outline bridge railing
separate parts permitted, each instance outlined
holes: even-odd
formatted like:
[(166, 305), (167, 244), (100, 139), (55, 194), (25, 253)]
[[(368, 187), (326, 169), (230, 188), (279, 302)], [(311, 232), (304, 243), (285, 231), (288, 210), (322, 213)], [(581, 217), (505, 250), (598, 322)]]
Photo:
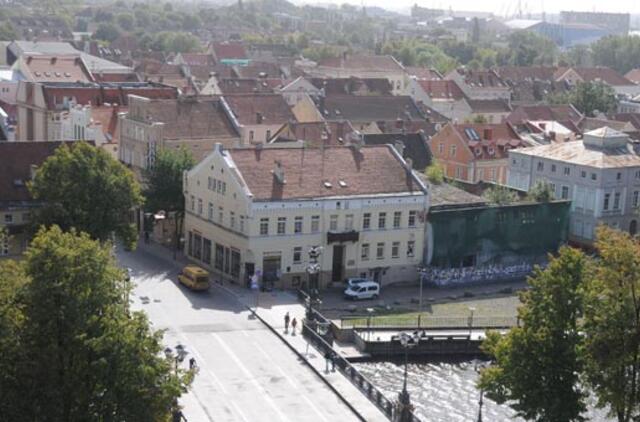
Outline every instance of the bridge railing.
[(401, 329), (470, 329), (502, 329), (520, 326), (520, 319), (516, 316), (494, 316), (490, 317), (452, 316), (427, 316), (419, 314), (417, 315), (408, 315), (404, 317), (400, 315), (395, 315), (387, 317), (383, 315), (364, 315), (344, 316), (340, 318), (340, 328), (345, 329), (358, 329), (365, 330), (398, 328)]

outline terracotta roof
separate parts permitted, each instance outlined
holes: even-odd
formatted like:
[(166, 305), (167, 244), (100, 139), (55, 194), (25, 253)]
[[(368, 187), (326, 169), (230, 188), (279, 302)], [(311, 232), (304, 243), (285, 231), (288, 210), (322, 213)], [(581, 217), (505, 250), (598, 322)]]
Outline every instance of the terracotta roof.
[[(596, 67), (586, 68), (574, 67), (570, 69), (575, 71), (581, 78), (584, 82), (591, 82), (599, 80), (613, 86), (620, 86), (633, 85), (635, 84), (613, 69), (606, 67)], [(559, 68), (555, 75), (557, 79), (560, 79), (570, 68)]]
[(138, 74), (133, 72), (129, 73), (100, 73), (92, 74), (96, 82), (115, 82), (113, 83), (122, 82), (139, 82), (140, 80)]
[(418, 83), (422, 88), (432, 99), (443, 100), (461, 100), (465, 98), (464, 93), (455, 81), (451, 80), (419, 80)]
[(163, 136), (165, 140), (176, 139), (204, 139), (237, 137), (238, 135), (224, 111), (219, 97), (183, 97), (176, 100), (155, 100), (148, 103), (145, 107), (144, 114), (154, 121), (164, 123)]
[(630, 70), (628, 73), (625, 74), (625, 78), (637, 84), (640, 84), (640, 68)]
[(476, 159), (500, 159), (508, 156), (508, 149), (520, 147), (524, 146), (524, 143), (513, 127), (509, 123), (491, 124), (480, 124), (471, 123), (467, 124), (452, 124), (453, 128), (458, 134), (468, 145), (470, 149), (474, 152)]
[(27, 55), (20, 58), (22, 64), (21, 69), (26, 79), (33, 82), (88, 82), (93, 81), (92, 75), (79, 55)]
[[(293, 148), (238, 149), (229, 151), (230, 155), (255, 199), (259, 201), (307, 199), (324, 197), (337, 196), (416, 193), (422, 191), (422, 187), (410, 172), (405, 169), (403, 164), (392, 151), (390, 146), (366, 146), (357, 151), (351, 147), (329, 147), (321, 149)], [(284, 172), (284, 184), (276, 180), (272, 173), (276, 161), (280, 162)]]
[(436, 127), (442, 123), (440, 122), (422, 120), (416, 120), (399, 119), (392, 121), (377, 121), (376, 123), (378, 127), (383, 134), (414, 134), (422, 131), (426, 136), (431, 137), (437, 132)]
[(342, 95), (331, 95), (319, 101), (319, 108), (326, 120), (334, 120), (345, 119), (354, 122), (362, 122), (389, 121), (399, 119), (424, 120), (425, 118), (410, 96), (388, 96), (376, 95), (364, 96)]
[(352, 95), (368, 95), (372, 94), (381, 95), (391, 95), (393, 90), (392, 86), (388, 79), (384, 78), (359, 78), (354, 77), (350, 78), (312, 78), (308, 80), (317, 88), (325, 90), (325, 95), (338, 95), (343, 94)]
[(39, 141), (35, 142), (27, 141), (19, 142), (0, 142), (0, 156), (3, 164), (0, 167), (0, 205), (4, 202), (14, 202), (27, 201), (31, 200), (31, 196), (26, 185), (27, 182), (31, 180), (31, 165), (39, 166), (64, 142), (53, 142)]
[(235, 42), (226, 42), (224, 43), (213, 43), (212, 48), (215, 56), (218, 61), (224, 60), (243, 59), (247, 59), (247, 53), (243, 44)]
[(504, 67), (495, 68), (496, 73), (506, 82), (522, 82), (524, 81), (531, 82), (535, 80), (548, 81), (555, 81), (554, 75), (557, 69), (555, 66), (506, 66)]
[(233, 66), (234, 71), (239, 78), (260, 78), (264, 77), (271, 78), (280, 78), (283, 76), (283, 72), (281, 68), (278, 64), (269, 62), (258, 62), (252, 61), (248, 66)]
[(468, 99), (467, 101), (472, 110), (473, 113), (508, 113), (512, 111), (512, 109), (508, 101), (504, 100), (497, 99), (489, 100), (476, 100)]
[(506, 120), (513, 124), (520, 124), (530, 120), (537, 121), (557, 121), (566, 126), (564, 122), (571, 122), (573, 126), (577, 125), (583, 117), (572, 105), (556, 105), (552, 106), (542, 105), (533, 105), (529, 106), (520, 106), (513, 111), (507, 118)]
[(215, 64), (215, 60), (211, 54), (201, 53), (180, 53), (183, 60), (187, 65), (192, 66), (194, 65), (199, 66), (210, 66)]
[(410, 76), (414, 76), (419, 80), (443, 80), (443, 75), (435, 69), (423, 67), (405, 66), (405, 69)]
[(472, 86), (483, 88), (484, 87), (508, 87), (505, 83), (495, 71), (491, 70), (483, 70), (461, 69), (457, 69), (457, 71), (464, 79), (466, 83)]
[(273, 93), (275, 88), (281, 84), (281, 79), (262, 79), (250, 78), (246, 79), (234, 78), (220, 78), (218, 81), (218, 87), (223, 94), (240, 94), (263, 93)]
[(432, 160), (432, 154), (426, 139), (424, 135), (420, 133), (393, 134), (390, 133), (386, 134), (364, 134), (363, 138), (366, 145), (381, 145), (388, 144), (393, 146), (397, 143), (401, 143), (404, 147), (402, 155), (405, 160), (409, 158), (412, 160), (412, 165), (413, 169), (422, 172), (429, 166)]
[(390, 55), (379, 56), (373, 55), (346, 55), (346, 57), (334, 58), (329, 58), (322, 60), (318, 63), (319, 66), (348, 69), (364, 69), (378, 71), (382, 70), (391, 71), (404, 71), (403, 67)]
[(118, 113), (125, 113), (128, 111), (128, 107), (113, 106), (103, 106), (99, 107), (91, 107), (91, 116), (94, 121), (100, 124), (103, 132), (108, 142), (113, 142), (117, 143), (119, 140), (119, 117)]
[(342, 145), (348, 141), (348, 135), (355, 131), (349, 121), (342, 121), (340, 122), (309, 122), (301, 123), (297, 122), (288, 124), (274, 136), (276, 143), (290, 141), (304, 140), (307, 146), (316, 147), (323, 146), (337, 146)]
[(283, 97), (278, 94), (235, 94), (233, 95), (225, 95), (224, 98), (239, 123), (243, 125), (257, 125), (259, 119), (265, 124), (269, 125), (284, 124), (290, 121), (296, 121), (295, 117)]

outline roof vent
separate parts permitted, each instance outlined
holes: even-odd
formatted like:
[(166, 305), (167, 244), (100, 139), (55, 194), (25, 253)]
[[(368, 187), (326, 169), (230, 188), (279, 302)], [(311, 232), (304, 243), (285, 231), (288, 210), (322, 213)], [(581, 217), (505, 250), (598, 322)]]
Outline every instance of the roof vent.
[(323, 182), (324, 187), (328, 189), (332, 188), (332, 184), (328, 181), (324, 181), (326, 182)]
[(338, 182), (340, 187), (344, 188), (347, 187), (347, 183), (343, 180), (339, 180), (339, 182)]
[(281, 184), (285, 184), (286, 183), (284, 174), (284, 170), (280, 161), (276, 160), (274, 170), (273, 168), (272, 173), (277, 181)]
[(69, 72), (64, 72), (64, 76), (68, 78), (72, 76), (71, 75)]

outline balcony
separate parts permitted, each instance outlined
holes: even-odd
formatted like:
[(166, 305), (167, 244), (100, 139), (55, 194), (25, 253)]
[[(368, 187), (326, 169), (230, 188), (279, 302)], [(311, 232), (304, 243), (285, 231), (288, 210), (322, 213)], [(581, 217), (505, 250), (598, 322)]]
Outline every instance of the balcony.
[(327, 232), (327, 243), (329, 244), (333, 243), (352, 242), (359, 242), (359, 232), (353, 230), (350, 231), (338, 232), (333, 232), (331, 231)]

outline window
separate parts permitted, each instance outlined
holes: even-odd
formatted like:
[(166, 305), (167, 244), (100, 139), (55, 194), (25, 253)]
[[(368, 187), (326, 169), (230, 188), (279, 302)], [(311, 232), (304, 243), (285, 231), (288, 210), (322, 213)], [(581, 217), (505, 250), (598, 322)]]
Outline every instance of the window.
[(438, 146), (438, 150), (439, 154), (443, 154), (444, 150), (444, 143), (440, 142)]
[(230, 228), (234, 229), (235, 227), (235, 214), (234, 212), (230, 212)]
[(564, 175), (569, 176), (570, 174), (570, 167), (564, 167)]
[(301, 216), (296, 216), (294, 220), (294, 233), (298, 234), (301, 233), (302, 233), (303, 227), (303, 217)]
[(366, 244), (362, 244), (361, 249), (361, 259), (364, 261), (369, 260), (370, 246), (371, 245), (364, 243)]
[(416, 221), (417, 211), (413, 210), (411, 210), (410, 212), (409, 210), (408, 222), (408, 226), (411, 227), (415, 227), (416, 225)]
[(564, 199), (568, 199), (569, 197), (569, 187), (567, 186), (562, 186), (561, 194), (561, 198)]
[(383, 259), (384, 259), (384, 242), (379, 242), (381, 243), (377, 243), (377, 247), (376, 258), (380, 260)]
[(639, 200), (639, 196), (640, 192), (638, 191), (634, 191), (633, 194), (633, 207), (638, 207)]
[(239, 228), (240, 232), (244, 233), (245, 227), (245, 217), (246, 216), (242, 215), (240, 217), (240, 226)]
[(268, 235), (269, 227), (269, 218), (261, 218), (260, 221), (260, 235)]
[(490, 179), (491, 181), (495, 181), (496, 179), (496, 169), (494, 168), (492, 168), (490, 172)]
[(386, 213), (384, 212), (380, 212), (378, 216), (378, 229), (382, 230), (385, 229), (386, 225)]
[(401, 215), (402, 215), (401, 211), (396, 211), (395, 213), (394, 211), (393, 223), (393, 227), (396, 228), (400, 228), (401, 222)]
[(277, 222), (277, 234), (280, 235), (284, 235), (286, 231), (286, 217), (278, 217)]
[(586, 171), (581, 171), (581, 176), (582, 178), (586, 178)]
[(363, 216), (363, 230), (368, 230), (370, 229), (371, 215), (370, 213), (364, 213)]
[(218, 214), (218, 221), (220, 225), (224, 224), (224, 211), (223, 207), (219, 207)]
[(391, 252), (392, 258), (398, 258), (399, 256), (399, 254), (400, 242), (393, 242)]
[(254, 139), (254, 131), (249, 131), (249, 141), (253, 141)]
[(264, 140), (268, 141), (269, 141), (269, 140), (271, 137), (271, 132), (272, 131), (268, 130), (266, 132), (266, 139)]
[(461, 179), (462, 177), (462, 167), (456, 167), (456, 177), (457, 179)]
[(240, 274), (240, 252), (232, 249), (231, 252), (231, 275), (237, 278)]
[(408, 241), (407, 246), (407, 257), (414, 257), (415, 243), (415, 241)]
[(8, 224), (11, 224), (13, 221), (13, 215), (11, 214), (5, 214), (4, 217), (4, 222)]
[(616, 180), (618, 180), (618, 181), (622, 179), (622, 173), (620, 172), (619, 171), (616, 175)]
[(595, 181), (597, 178), (597, 177), (596, 173), (591, 173), (591, 179)]
[(455, 157), (457, 150), (457, 146), (455, 145), (451, 145), (450, 150), (450, 157)]
[(201, 259), (202, 245), (202, 238), (199, 234), (194, 234), (193, 239), (194, 237), (193, 254), (194, 258)]
[(223, 269), (224, 263), (224, 248), (221, 244), (216, 244), (215, 251), (215, 255), (214, 268), (220, 271), (224, 270)]
[(607, 211), (609, 208), (610, 195), (611, 194), (607, 193), (604, 195), (604, 199), (603, 210)]
[(551, 172), (555, 172), (554, 173), (556, 172), (556, 166), (557, 165), (553, 164), (551, 166)]
[(640, 179), (640, 170), (636, 170), (638, 171), (635, 171), (635, 177), (636, 179)]
[(345, 231), (352, 231), (353, 229), (354, 214), (347, 214), (345, 217)]
[(9, 253), (9, 240), (7, 236), (3, 236), (0, 240), (0, 256), (7, 256)]
[(330, 228), (329, 226), (330, 231), (337, 231), (338, 229), (338, 215), (331, 215), (330, 218)]
[(293, 252), (293, 262), (294, 264), (298, 264), (301, 263), (302, 259), (302, 247), (294, 247)]
[(214, 217), (214, 207), (213, 203), (209, 202), (208, 205), (208, 219), (211, 221), (213, 221)]
[(544, 169), (544, 163), (542, 162), (538, 162), (537, 165), (537, 171), (543, 171)]
[(618, 192), (617, 191), (614, 195), (614, 198), (613, 209), (616, 210), (620, 208), (620, 198), (621, 194)]
[(190, 195), (190, 207), (191, 211), (195, 211), (195, 199), (194, 195)]
[(207, 264), (211, 264), (211, 256), (212, 244), (211, 240), (207, 239), (208, 238), (203, 238), (203, 250), (202, 261)]
[(555, 199), (556, 191), (556, 185), (553, 183), (549, 183), (549, 185), (550, 189), (553, 194), (554, 199)]
[(198, 215), (202, 215), (203, 209), (203, 203), (202, 199), (199, 198), (198, 201)]
[(314, 233), (318, 233), (320, 229), (319, 230), (320, 222), (320, 216), (316, 215), (311, 217), (311, 232)]

